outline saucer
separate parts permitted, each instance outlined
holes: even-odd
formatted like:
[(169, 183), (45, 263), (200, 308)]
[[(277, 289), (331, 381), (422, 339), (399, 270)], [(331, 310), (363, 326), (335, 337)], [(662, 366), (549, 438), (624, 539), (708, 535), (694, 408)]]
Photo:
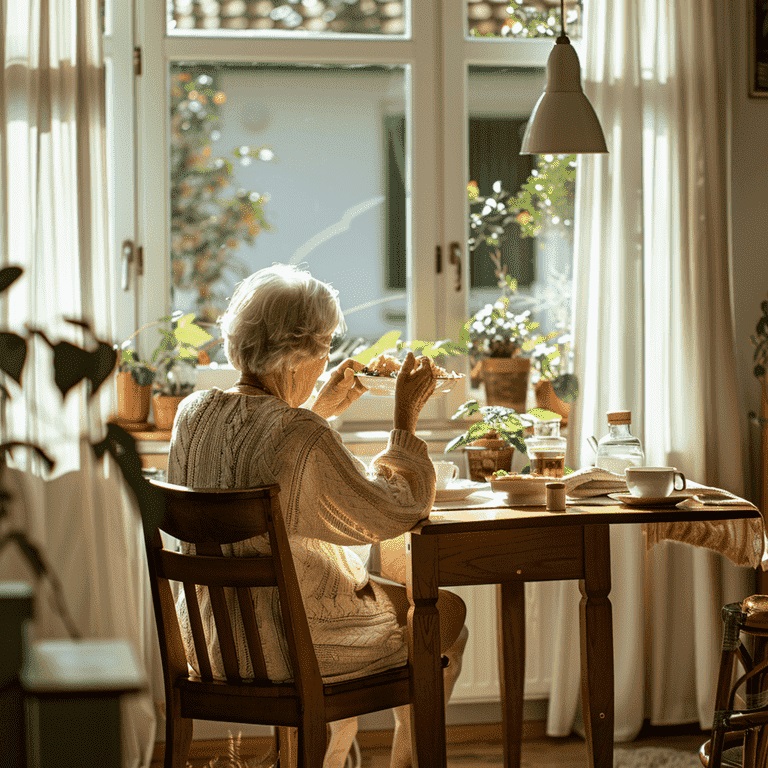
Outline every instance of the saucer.
[(690, 495), (675, 494), (665, 497), (637, 497), (628, 493), (612, 493), (607, 495), (612, 499), (618, 501), (627, 506), (634, 507), (670, 507), (674, 506), (688, 498)]
[(449, 484), (448, 488), (436, 490), (435, 502), (440, 502), (459, 501), (480, 490), (487, 489), (488, 483), (482, 483), (470, 480), (460, 479)]

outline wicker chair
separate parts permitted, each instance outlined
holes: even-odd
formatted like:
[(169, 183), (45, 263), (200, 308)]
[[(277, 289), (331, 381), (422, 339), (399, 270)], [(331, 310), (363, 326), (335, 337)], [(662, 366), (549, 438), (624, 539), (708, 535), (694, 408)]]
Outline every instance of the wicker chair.
[[(164, 494), (165, 514), (160, 529), (180, 540), (195, 544), (195, 556), (164, 550), (159, 531), (146, 543), (154, 607), (163, 666), (166, 701), (166, 725), (165, 768), (184, 768), (192, 739), (193, 718), (298, 728), (297, 768), (321, 768), (326, 747), (326, 724), (335, 721), (411, 703), (409, 666), (331, 684), (321, 678), (281, 514), (276, 485), (242, 490), (196, 490), (152, 481)], [(278, 589), (281, 614), (294, 680), (278, 684), (268, 680), (259, 629), (249, 590), (264, 587)], [(196, 590), (198, 585), (208, 588), (226, 680), (214, 680)], [(185, 593), (200, 676), (190, 675), (170, 582), (180, 583)], [(248, 652), (256, 679), (242, 679), (228, 603), (237, 603), (242, 618)], [(265, 534), (269, 537), (271, 555), (249, 557), (223, 557), (221, 546)], [(295, 754), (280, 754), (282, 766), (291, 765)], [(292, 746), (280, 739), (281, 753)]]
[[(702, 746), (699, 755), (702, 764), (708, 768), (766, 768), (768, 764), (768, 595), (755, 595), (739, 603), (727, 604), (722, 611), (724, 626), (722, 650), (716, 694), (714, 719), (711, 739)], [(737, 694), (744, 693), (743, 708), (737, 708)], [(741, 667), (742, 674), (738, 675), (737, 666)]]

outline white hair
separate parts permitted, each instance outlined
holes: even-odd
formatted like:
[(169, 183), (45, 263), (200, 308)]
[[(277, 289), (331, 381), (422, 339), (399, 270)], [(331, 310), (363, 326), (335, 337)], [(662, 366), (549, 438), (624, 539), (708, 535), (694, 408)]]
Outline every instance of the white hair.
[(310, 273), (285, 264), (276, 264), (251, 275), (237, 285), (226, 311), (219, 320), (224, 340), (224, 350), (229, 361), (237, 369), (257, 376), (283, 372), (310, 358), (321, 358), (326, 355), (335, 330), (345, 331), (346, 327), (338, 300), (338, 292), (329, 285), (312, 277)]

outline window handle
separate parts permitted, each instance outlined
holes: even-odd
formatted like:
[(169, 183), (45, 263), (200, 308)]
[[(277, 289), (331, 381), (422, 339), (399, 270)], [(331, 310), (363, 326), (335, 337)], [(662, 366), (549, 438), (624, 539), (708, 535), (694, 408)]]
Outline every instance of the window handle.
[(121, 248), (121, 286), (123, 291), (128, 291), (130, 288), (130, 278), (135, 256), (135, 250), (134, 241), (127, 239), (123, 241)]
[(461, 245), (456, 240), (449, 245), (449, 262), (451, 265), (456, 267), (456, 276), (455, 289), (457, 292), (461, 291), (462, 285), (462, 252)]

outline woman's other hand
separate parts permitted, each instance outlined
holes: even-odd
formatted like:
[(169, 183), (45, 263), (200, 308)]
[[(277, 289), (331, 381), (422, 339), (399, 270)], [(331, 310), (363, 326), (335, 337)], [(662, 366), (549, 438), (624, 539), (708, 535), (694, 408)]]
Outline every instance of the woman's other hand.
[(409, 352), (398, 374), (395, 391), (394, 428), (415, 432), (418, 417), (425, 404), (434, 391), (436, 384), (436, 369), (428, 357), (420, 357), (417, 361), (412, 352)]
[(332, 372), (327, 382), (322, 386), (312, 407), (312, 411), (327, 419), (333, 416), (337, 416), (343, 412), (368, 389), (356, 378), (355, 373), (363, 368), (362, 364), (351, 359), (347, 359), (338, 365)]

